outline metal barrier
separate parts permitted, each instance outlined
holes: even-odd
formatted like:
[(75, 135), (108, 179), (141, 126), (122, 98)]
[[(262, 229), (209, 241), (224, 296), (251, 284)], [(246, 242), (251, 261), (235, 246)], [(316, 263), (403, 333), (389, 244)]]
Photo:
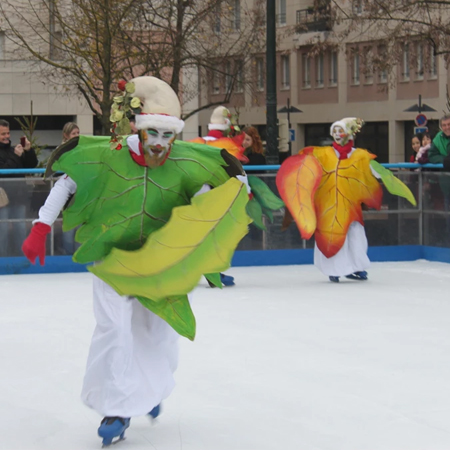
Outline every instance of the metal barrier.
[[(370, 246), (404, 246), (419, 245), (439, 247), (450, 247), (450, 173), (442, 172), (442, 165), (422, 165), (407, 163), (399, 164), (384, 164), (384, 166), (396, 171), (396, 175), (409, 186), (416, 197), (418, 205), (414, 207), (405, 200), (384, 192), (383, 203), (380, 211), (369, 210), (364, 212), (366, 231)], [(23, 170), (0, 170), (0, 187), (6, 191), (10, 204), (0, 208), (0, 257), (8, 257), (23, 256), (20, 249), (23, 241), (30, 231), (33, 221), (38, 217), (38, 213), (57, 177), (47, 180), (32, 174), (42, 174), (44, 169), (27, 169)], [(284, 212), (280, 211), (274, 215), (273, 224), (265, 218), (266, 231), (259, 230), (251, 225), (249, 233), (239, 245), (238, 250), (261, 250), (310, 249), (315, 245), (313, 239), (308, 241), (302, 240), (294, 224), (285, 232), (280, 231)], [(60, 217), (54, 224), (48, 243), (47, 255), (71, 255), (78, 245), (74, 242), (75, 230), (62, 233), (62, 220)], [(246, 171), (250, 173), (254, 171), (276, 192), (275, 175), (279, 166), (245, 166)], [(19, 175), (23, 177), (1, 178), (5, 176)]]

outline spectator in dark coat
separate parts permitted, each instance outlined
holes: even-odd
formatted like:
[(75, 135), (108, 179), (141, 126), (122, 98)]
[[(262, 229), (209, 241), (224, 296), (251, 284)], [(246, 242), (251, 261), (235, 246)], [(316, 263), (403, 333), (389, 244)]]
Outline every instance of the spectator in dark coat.
[[(243, 130), (245, 136), (242, 145), (245, 150), (245, 155), (250, 161), (244, 165), (266, 165), (266, 160), (264, 155), (264, 151), (261, 139), (259, 134), (256, 128), (251, 126), (247, 127)], [(251, 174), (264, 173), (264, 171), (252, 171)]]
[(19, 144), (14, 147), (12, 146), (10, 138), (10, 130), (9, 123), (5, 120), (0, 120), (0, 169), (14, 169), (33, 168), (37, 166), (38, 162), (35, 152), (31, 147), (30, 143), (25, 137), (25, 145), (23, 146)]
[[(0, 184), (0, 189), (2, 193), (3, 202), (0, 208), (0, 257), (9, 256), (17, 256), (21, 255), (21, 245), (26, 235), (26, 225), (25, 221), (27, 204), (29, 201), (25, 184), (8, 181)], [(10, 128), (8, 122), (0, 119), (0, 169), (14, 169), (33, 168), (37, 166), (38, 162), (35, 152), (31, 147), (31, 143), (24, 137), (23, 142), (13, 147), (10, 138)], [(0, 173), (0, 178), (14, 178), (23, 177), (23, 174), (15, 174), (1, 175)], [(20, 219), (23, 221), (15, 222), (11, 222), (11, 219)]]

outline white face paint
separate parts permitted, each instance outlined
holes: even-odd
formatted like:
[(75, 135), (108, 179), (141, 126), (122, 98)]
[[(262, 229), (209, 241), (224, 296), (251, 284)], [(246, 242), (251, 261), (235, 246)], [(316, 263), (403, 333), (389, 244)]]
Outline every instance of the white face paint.
[(140, 138), (144, 151), (148, 156), (148, 164), (152, 167), (160, 165), (164, 160), (170, 150), (172, 144), (175, 139), (176, 134), (174, 130), (170, 129), (164, 129), (149, 128), (149, 129), (140, 131)]
[(340, 145), (342, 146), (346, 144), (349, 140), (349, 135), (345, 132), (343, 128), (339, 126), (334, 126), (333, 129), (332, 136), (335, 142)]

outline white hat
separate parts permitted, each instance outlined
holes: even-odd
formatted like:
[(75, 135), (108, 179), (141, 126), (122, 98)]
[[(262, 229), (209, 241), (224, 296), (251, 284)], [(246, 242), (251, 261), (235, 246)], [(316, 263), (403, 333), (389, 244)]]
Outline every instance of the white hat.
[(231, 115), (230, 111), (226, 107), (222, 106), (217, 106), (214, 110), (211, 116), (210, 121), (208, 125), (208, 130), (220, 130), (224, 131), (229, 129), (231, 125), (231, 122), (229, 118)]
[(132, 95), (141, 99), (142, 107), (142, 113), (136, 115), (136, 127), (138, 130), (152, 128), (166, 128), (175, 130), (176, 133), (180, 133), (184, 126), (184, 121), (180, 119), (181, 113), (181, 107), (177, 95), (167, 83), (157, 78), (150, 76), (135, 77), (131, 82), (135, 84), (135, 91)]
[(330, 135), (334, 134), (333, 133), (333, 128), (337, 126), (341, 127), (351, 138), (355, 137), (356, 133), (360, 131), (364, 123), (363, 119), (352, 117), (349, 118), (344, 118), (340, 120), (333, 123), (330, 128)]

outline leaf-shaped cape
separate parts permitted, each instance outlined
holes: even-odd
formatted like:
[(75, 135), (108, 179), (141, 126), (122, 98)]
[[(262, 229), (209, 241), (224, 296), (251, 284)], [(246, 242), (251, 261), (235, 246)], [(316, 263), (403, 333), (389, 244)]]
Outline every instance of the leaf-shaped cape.
[(76, 235), (76, 240), (82, 244), (73, 257), (76, 262), (85, 263), (101, 260), (109, 254), (112, 248), (135, 250), (142, 246), (149, 235), (167, 223), (174, 207), (189, 204), (192, 197), (205, 183), (215, 187), (221, 185), (229, 179), (229, 166), (240, 166), (238, 162), (230, 156), (231, 162), (226, 162), (219, 151), (205, 146), (176, 141), (165, 164), (153, 169), (136, 164), (132, 159), (125, 144), (121, 150), (109, 150), (109, 137), (96, 137), (80, 136), (78, 146), (63, 154), (53, 165), (53, 169), (65, 172), (76, 182), (78, 187), (72, 204), (63, 214), (65, 231), (82, 224)]
[[(82, 245), (74, 256), (74, 260), (80, 262), (105, 261), (90, 269), (123, 294), (136, 296), (142, 304), (164, 319), (182, 335), (193, 340), (195, 333), (195, 321), (186, 295), (197, 283), (202, 273), (210, 274), (224, 270), (229, 266), (232, 254), (239, 241), (246, 233), (249, 219), (244, 210), (248, 199), (244, 185), (232, 176), (243, 173), (241, 164), (225, 151), (176, 141), (164, 165), (153, 169), (140, 166), (133, 161), (126, 145), (119, 151), (109, 149), (109, 137), (80, 137), (57, 149), (52, 170), (64, 171), (78, 184), (73, 204), (64, 212), (64, 230), (82, 225), (75, 236)], [(199, 196), (189, 205), (194, 194), (199, 191), (204, 183), (220, 189)], [(118, 266), (125, 272), (121, 275), (114, 273)], [(135, 259), (140, 264), (137, 269), (133, 263)]]
[(191, 143), (205, 144), (211, 147), (223, 149), (238, 159), (241, 163), (245, 164), (249, 162), (248, 157), (244, 154), (245, 150), (242, 146), (242, 144), (244, 137), (244, 133), (239, 135), (231, 138), (229, 137), (224, 137), (213, 140), (207, 140), (201, 137), (195, 138), (189, 141)]
[[(233, 177), (223, 185), (206, 193), (194, 198), (191, 205), (174, 208), (170, 221), (164, 226), (150, 235), (142, 248), (135, 251), (113, 249), (103, 262), (88, 269), (113, 287), (119, 294), (135, 296), (148, 308), (161, 316), (181, 334), (192, 339), (195, 333), (195, 324), (187, 311), (188, 305), (179, 298), (194, 288), (203, 274), (225, 271), (230, 265), (233, 253), (239, 242), (247, 232), (250, 221), (244, 210), (248, 197), (245, 185)], [(174, 299), (177, 305), (184, 309), (188, 316), (173, 311)]]
[(322, 175), (322, 168), (318, 160), (312, 154), (312, 148), (306, 148), (300, 154), (292, 156), (286, 159), (281, 166), (276, 178), (277, 187), (280, 194), (297, 225), (303, 239), (309, 239), (315, 232), (317, 223), (314, 201), (315, 193), (320, 183)]
[(281, 196), (288, 207), (301, 232), (303, 237), (311, 236), (315, 229), (315, 237), (318, 247), (326, 257), (332, 257), (341, 249), (346, 237), (350, 224), (355, 221), (363, 224), (361, 203), (378, 210), (381, 206), (382, 194), (381, 186), (371, 172), (370, 167), (370, 162), (375, 156), (362, 149), (356, 149), (348, 159), (339, 160), (332, 147), (308, 147), (295, 156), (287, 159), (283, 164), (277, 179), (277, 183)]
[(414, 196), (410, 189), (388, 169), (384, 167), (373, 159), (370, 163), (371, 167), (380, 175), (382, 181), (386, 188), (391, 194), (399, 196), (404, 198), (408, 200), (412, 205), (416, 206), (416, 201)]
[(248, 178), (249, 185), (254, 196), (254, 198), (247, 204), (247, 212), (253, 220), (253, 224), (259, 228), (265, 230), (266, 228), (262, 220), (262, 216), (263, 214), (267, 216), (272, 223), (273, 219), (273, 215), (272, 212), (280, 209), (284, 207), (284, 202), (274, 194), (266, 183), (258, 177), (249, 175)]

